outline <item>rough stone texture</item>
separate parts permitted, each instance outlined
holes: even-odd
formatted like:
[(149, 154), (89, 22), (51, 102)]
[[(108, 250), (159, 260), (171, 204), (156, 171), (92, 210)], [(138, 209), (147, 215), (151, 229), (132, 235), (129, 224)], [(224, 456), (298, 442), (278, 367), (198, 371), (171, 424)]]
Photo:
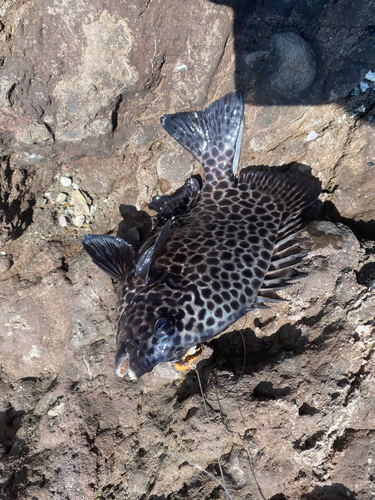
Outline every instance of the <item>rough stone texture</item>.
[[(0, 343), (0, 497), (7, 499), (117, 499), (146, 500), (227, 498), (221, 486), (192, 464), (197, 464), (222, 481), (217, 460), (219, 456), (228, 490), (233, 499), (305, 500), (370, 499), (375, 496), (374, 449), (375, 432), (374, 327), (375, 295), (375, 189), (374, 84), (364, 76), (375, 69), (375, 6), (365, 0), (252, 2), (193, 0), (161, 0), (69, 2), (8, 1), (0, 6)], [(182, 375), (166, 364), (136, 382), (116, 379), (113, 368), (115, 347), (113, 328), (116, 285), (89, 261), (81, 247), (81, 237), (88, 232), (118, 234), (138, 248), (150, 234), (152, 224), (147, 206), (155, 194), (173, 192), (199, 165), (159, 127), (161, 114), (199, 108), (237, 86), (245, 93), (245, 132), (240, 166), (294, 164), (294, 169), (308, 169), (323, 181), (321, 202), (307, 212), (306, 246), (312, 249), (305, 267), (310, 276), (283, 293), (289, 302), (250, 314), (219, 338), (211, 342), (197, 368), (207, 400), (208, 419), (195, 371)]]

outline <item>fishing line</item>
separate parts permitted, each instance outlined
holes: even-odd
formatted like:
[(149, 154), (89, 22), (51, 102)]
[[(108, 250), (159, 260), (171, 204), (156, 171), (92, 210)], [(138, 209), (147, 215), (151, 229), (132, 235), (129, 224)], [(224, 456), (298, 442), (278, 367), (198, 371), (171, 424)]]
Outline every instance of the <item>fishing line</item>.
[(181, 454), (166, 452), (168, 451), (163, 451), (165, 454), (173, 457), (174, 456), (195, 467), (209, 476), (222, 487), (226, 494), (228, 499), (230, 500), (234, 500), (227, 490), (226, 486), (216, 477), (211, 473), (197, 464), (187, 459), (183, 456)]
[[(244, 427), (246, 427), (245, 420), (239, 403), (238, 390), (238, 383), (241, 379), (245, 369), (247, 353), (246, 344), (242, 330), (238, 330), (241, 336), (243, 345), (243, 350), (244, 354), (242, 367), (240, 376), (230, 389), (228, 389), (224, 396), (223, 395), (220, 399), (217, 393), (217, 385), (215, 385), (216, 400), (218, 404), (222, 418), (222, 422), (228, 432), (232, 433), (237, 434), (241, 441), (248, 458), (251, 474), (252, 475), (262, 500), (267, 500), (263, 493), (260, 485), (255, 475), (253, 461), (246, 442), (245, 443), (239, 432), (235, 432), (229, 429), (224, 419), (224, 415), (221, 406), (220, 401), (224, 399), (228, 394), (234, 390), (237, 396), (237, 403)], [(206, 410), (207, 419), (208, 417), (207, 408), (198, 372), (195, 370), (197, 374), (200, 387)], [(206, 398), (208, 400), (214, 401), (214, 398), (210, 399), (207, 395)], [(246, 315), (244, 319), (246, 325)], [(220, 463), (218, 459), (219, 465), (220, 467)]]
[[(209, 417), (207, 405), (205, 396), (203, 390), (199, 373), (195, 367), (194, 369), (196, 373), (201, 393), (204, 404), (206, 415), (207, 422), (209, 422)], [(222, 468), (219, 457), (217, 455), (216, 459), (218, 463), (221, 476), (223, 482), (222, 484), (220, 483), (224, 490), (229, 500), (233, 500), (226, 487), (225, 482), (224, 476)], [(206, 472), (210, 475), (211, 475), (208, 471), (204, 471)]]
[[(216, 398), (210, 398), (207, 394), (206, 396), (207, 400), (212, 401), (216, 401), (218, 402), (226, 398), (228, 394), (234, 390), (242, 378), (245, 369), (246, 363), (247, 352), (246, 347), (246, 343), (243, 334), (241, 330), (238, 330), (239, 334), (240, 333), (243, 345), (243, 353), (244, 351), (243, 361), (242, 365), (241, 372), (238, 378), (231, 387), (227, 390), (223, 396), (219, 398), (218, 394), (217, 393), (217, 385), (215, 385)], [(216, 377), (214, 380), (217, 381)], [(245, 318), (245, 322), (246, 324), (246, 320)]]

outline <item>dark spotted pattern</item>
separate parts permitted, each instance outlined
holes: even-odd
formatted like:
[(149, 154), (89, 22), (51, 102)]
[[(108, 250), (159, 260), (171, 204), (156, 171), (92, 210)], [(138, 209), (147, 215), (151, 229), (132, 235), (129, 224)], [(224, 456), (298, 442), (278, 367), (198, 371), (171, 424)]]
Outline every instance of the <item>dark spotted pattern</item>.
[[(204, 173), (204, 181), (200, 193), (197, 183), (190, 180), (171, 197), (157, 197), (150, 206), (170, 221), (169, 226), (154, 244), (155, 239), (146, 244), (148, 255), (132, 262), (121, 279), (118, 294), (116, 321), (118, 351), (116, 360), (117, 366), (129, 366), (129, 376), (137, 378), (160, 362), (180, 360), (189, 348), (217, 335), (252, 308), (265, 307), (263, 302), (280, 300), (275, 290), (288, 286), (289, 281), (300, 275), (295, 269), (305, 254), (298, 246), (300, 227), (297, 217), (301, 210), (313, 202), (320, 193), (320, 183), (314, 178), (268, 171), (243, 170), (237, 179), (233, 174), (237, 169), (237, 162), (243, 113), (242, 95), (235, 91), (217, 101), (203, 111), (164, 116), (161, 121), (164, 128), (201, 162)], [(158, 257), (152, 262), (154, 247)]]

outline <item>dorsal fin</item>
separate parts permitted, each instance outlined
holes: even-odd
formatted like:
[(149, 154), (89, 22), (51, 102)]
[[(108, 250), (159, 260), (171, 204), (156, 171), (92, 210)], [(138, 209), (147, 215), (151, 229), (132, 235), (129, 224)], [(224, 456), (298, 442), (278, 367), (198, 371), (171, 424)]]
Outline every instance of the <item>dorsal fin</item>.
[(204, 171), (205, 181), (221, 180), (225, 178), (231, 178), (237, 171), (242, 137), (243, 111), (243, 98), (241, 93), (237, 90), (217, 100), (201, 111), (185, 112), (169, 115), (164, 115), (161, 119), (161, 123), (164, 129), (200, 161)]
[(193, 207), (200, 193), (200, 187), (198, 181), (192, 177), (187, 180), (183, 186), (176, 190), (176, 192), (168, 196), (155, 196), (149, 206), (149, 208), (156, 211), (166, 219), (170, 219), (175, 218), (183, 214), (187, 209)]
[[(321, 182), (315, 177), (298, 174), (283, 173), (272, 171), (258, 171), (247, 168), (241, 171), (239, 176), (238, 187), (241, 191), (248, 191), (251, 196), (259, 202), (260, 197), (263, 201), (268, 199), (275, 205), (275, 209), (282, 213), (282, 222), (286, 226), (282, 229), (287, 236), (288, 227), (287, 222), (299, 215), (301, 211), (310, 205), (317, 199), (321, 192)], [(294, 221), (292, 221), (290, 226), (294, 226)]]
[(157, 238), (155, 244), (151, 247), (142, 255), (137, 264), (136, 268), (135, 275), (143, 277), (145, 283), (149, 283), (151, 272), (152, 267), (157, 259), (161, 254), (165, 245), (167, 239), (171, 228), (171, 221), (169, 220), (163, 227)]
[(82, 244), (85, 250), (91, 258), (94, 263), (102, 270), (114, 279), (119, 281), (126, 271), (130, 263), (134, 257), (134, 250), (132, 246), (120, 238), (106, 235), (87, 235), (82, 239)]

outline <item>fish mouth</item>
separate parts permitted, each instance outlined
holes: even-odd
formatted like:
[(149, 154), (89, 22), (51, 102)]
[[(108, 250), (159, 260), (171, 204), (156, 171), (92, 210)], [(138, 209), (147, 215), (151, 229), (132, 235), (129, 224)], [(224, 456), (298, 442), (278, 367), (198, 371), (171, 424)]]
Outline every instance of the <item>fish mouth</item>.
[(122, 342), (119, 346), (117, 350), (115, 362), (115, 372), (118, 377), (122, 378), (128, 375), (131, 380), (136, 380), (146, 373), (150, 372), (152, 368), (151, 364), (147, 357), (140, 351), (137, 344), (133, 340), (128, 342)]

